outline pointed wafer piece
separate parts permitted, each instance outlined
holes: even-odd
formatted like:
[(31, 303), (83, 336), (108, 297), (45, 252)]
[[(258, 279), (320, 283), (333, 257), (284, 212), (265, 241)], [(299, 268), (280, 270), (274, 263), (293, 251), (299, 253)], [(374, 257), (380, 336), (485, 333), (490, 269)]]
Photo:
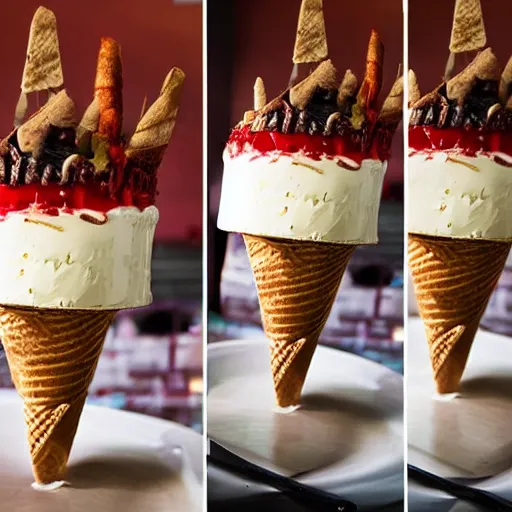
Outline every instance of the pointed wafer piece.
[(303, 110), (318, 88), (329, 89), (336, 89), (337, 85), (336, 70), (332, 64), (331, 60), (326, 60), (321, 63), (310, 75), (301, 82), (293, 87), (290, 91), (290, 101), (293, 106)]
[(0, 312), (0, 333), (14, 384), (23, 401), (33, 473), (37, 483), (48, 484), (65, 479), (66, 466), (89, 386), (93, 377), (107, 331), (116, 311), (75, 311), (55, 309), (1, 307)]
[(258, 113), (260, 115), (265, 114), (283, 107), (283, 97), (285, 93), (283, 93), (269, 101)]
[(382, 85), (382, 71), (384, 52), (384, 47), (377, 32), (372, 28), (369, 42), (367, 54), (365, 75), (357, 96), (356, 101), (352, 107), (351, 124), (356, 129), (360, 129), (366, 117), (367, 110), (376, 110), (376, 106), (378, 98)]
[(384, 123), (397, 123), (402, 119), (404, 87), (403, 74), (397, 78), (383, 104), (380, 112), (379, 117)]
[(326, 35), (322, 0), (302, 0), (297, 30), (293, 59), (294, 64), (307, 63), (315, 63), (320, 62), (326, 59), (328, 55), (328, 49)]
[(16, 129), (21, 126), (25, 118), (28, 108), (28, 101), (27, 94), (21, 92), (19, 98), (18, 102), (16, 106), (14, 120), (13, 124)]
[(90, 134), (94, 133), (98, 130), (99, 120), (99, 108), (98, 99), (95, 97), (89, 105), (86, 110), (77, 128), (77, 138), (79, 142), (82, 139), (84, 135), (88, 133)]
[(254, 111), (258, 111), (266, 105), (267, 101), (266, 95), (265, 88), (263, 81), (259, 76), (254, 85)]
[(452, 76), (455, 69), (456, 59), (456, 54), (450, 51), (449, 55), (445, 68), (443, 80), (448, 81)]
[(54, 13), (45, 7), (39, 7), (34, 15), (31, 26), (27, 51), (27, 57), (25, 65), (21, 87), (23, 93), (27, 93), (51, 89), (56, 89), (62, 87), (63, 83), (63, 79), (57, 30), (57, 23)]
[(244, 114), (242, 124), (243, 125), (251, 124), (254, 121), (255, 117), (255, 112), (252, 110), (251, 110), (244, 112)]
[(415, 102), (411, 106), (411, 108), (421, 108), (435, 104), (442, 103), (443, 96), (439, 93), (444, 84), (440, 84), (437, 88), (423, 96), (422, 96)]
[(295, 63), (292, 68), (292, 70), (288, 83), (288, 89), (289, 89), (294, 86), (297, 82), (299, 75), (299, 65)]
[(409, 69), (408, 74), (408, 101), (409, 107), (421, 99), (421, 93), (419, 85), (416, 74), (412, 69)]
[(249, 235), (243, 235), (257, 286), (265, 334), (272, 343), (271, 354), (271, 362), (276, 399), (279, 406), (286, 407), (300, 404), (301, 392), (312, 357), (322, 330), (330, 313), (343, 274), (356, 245), (335, 244), (271, 239)]
[(354, 73), (349, 69), (347, 69), (338, 90), (337, 103), (339, 107), (343, 106), (347, 100), (355, 95), (357, 88), (358, 82), (356, 77)]
[(369, 42), (366, 63), (366, 69), (364, 78), (357, 97), (357, 103), (364, 108), (375, 109), (377, 100), (382, 86), (382, 71), (384, 55), (384, 47), (376, 30), (372, 29)]
[(99, 111), (98, 134), (107, 139), (110, 144), (118, 144), (121, 133), (123, 117), (123, 110), (122, 91), (123, 85), (121, 51), (119, 44), (111, 38), (102, 38), (98, 55), (97, 68), (95, 83), (95, 98), (97, 99)]
[(51, 126), (63, 128), (76, 126), (75, 104), (63, 89), (58, 94), (54, 96), (38, 111), (25, 122), (18, 130), (17, 137), (20, 148), (23, 152), (29, 152), (37, 156), (46, 137), (49, 131)]
[(456, 0), (450, 43), (449, 48), (452, 53), (459, 53), (479, 50), (485, 47), (486, 43), (486, 35), (481, 5), (480, 0)]
[(172, 68), (170, 72), (168, 73), (164, 79), (160, 92), (160, 96), (169, 94), (175, 89), (176, 85), (176, 72), (175, 70), (181, 71), (182, 74), (183, 72), (178, 68)]
[(471, 63), (460, 73), (448, 81), (446, 85), (448, 99), (453, 100), (457, 100), (460, 105), (470, 92), (475, 84), (477, 79), (484, 80), (494, 80), (499, 81), (501, 77), (501, 70), (497, 59), (490, 48), (479, 53)]
[(9, 142), (8, 142), (10, 138), (15, 132), (14, 130), (10, 135), (0, 140), (0, 156), (4, 156), (9, 153)]
[(79, 133), (85, 131), (96, 132), (98, 128), (100, 112), (99, 109), (98, 99), (95, 97), (89, 105), (86, 110), (79, 124), (77, 131)]
[(56, 20), (54, 13), (45, 7), (39, 7), (32, 20), (26, 58), (22, 80), (20, 96), (15, 110), (14, 127), (20, 127), (24, 120), (28, 109), (27, 93), (61, 88), (63, 84), (63, 76), (61, 63)]
[(147, 95), (145, 95), (141, 109), (141, 112), (139, 117), (139, 121), (142, 119), (146, 112), (147, 108), (148, 99)]
[(480, 320), (505, 265), (511, 244), (507, 242), (439, 238), (422, 235), (410, 234), (408, 244), (409, 264), (420, 314), (424, 324), (430, 349), (431, 362), (437, 388), (440, 393), (448, 393), (457, 391)]
[(502, 105), (506, 105), (507, 101), (512, 93), (512, 57), (510, 57), (501, 76), (500, 84), (499, 89), (499, 95), (500, 101)]
[(127, 145), (126, 154), (128, 161), (134, 163), (149, 171), (156, 171), (162, 160), (172, 135), (174, 128), (185, 77), (184, 72), (178, 68), (173, 68), (166, 78), (159, 97), (148, 110), (137, 126), (135, 132)]

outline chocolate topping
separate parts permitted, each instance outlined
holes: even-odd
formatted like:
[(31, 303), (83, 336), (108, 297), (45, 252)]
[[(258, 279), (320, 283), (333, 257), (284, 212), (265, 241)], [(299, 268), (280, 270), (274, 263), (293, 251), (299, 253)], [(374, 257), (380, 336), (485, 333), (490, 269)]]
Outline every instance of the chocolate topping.
[(337, 84), (336, 75), (336, 70), (329, 59), (319, 65), (307, 78), (298, 84), (292, 87), (289, 93), (290, 102), (293, 106), (302, 109), (304, 109), (314, 94), (316, 90), (320, 88), (325, 89), (335, 89)]
[(431, 126), (439, 128), (471, 128), (506, 131), (512, 131), (512, 111), (506, 110), (506, 105), (500, 100), (500, 90), (501, 72), (500, 67), (491, 49), (487, 49), (482, 52), (458, 75), (441, 85), (412, 104), (411, 109), (410, 126)]
[(307, 134), (328, 137), (340, 136), (347, 139), (354, 151), (366, 152), (376, 146), (383, 156), (389, 151), (392, 137), (402, 117), (403, 80), (398, 80), (389, 95), (383, 117), (379, 117), (377, 106), (378, 97), (382, 84), (382, 72), (384, 48), (376, 31), (372, 29), (367, 53), (365, 75), (360, 84), (352, 71), (347, 70), (340, 85), (336, 70), (329, 59), (323, 61), (302, 81), (291, 86), (285, 91), (262, 107), (260, 101), (255, 101), (255, 110), (246, 112), (243, 121), (236, 128), (250, 127), (251, 132), (269, 131), (285, 134)]
[(94, 167), (83, 155), (79, 155), (70, 165), (66, 177), (62, 172), (64, 161), (70, 156), (78, 153), (75, 143), (75, 130), (71, 128), (59, 128), (52, 125), (37, 157), (28, 152), (23, 152), (20, 148), (16, 132), (10, 136), (7, 142), (8, 152), (0, 157), (0, 185), (20, 186), (40, 183), (45, 186), (51, 184), (71, 185), (75, 183), (85, 183), (93, 181), (107, 181), (109, 176), (95, 176)]
[(461, 105), (478, 80), (491, 81), (496, 81), (500, 80), (501, 70), (498, 62), (491, 49), (489, 48), (478, 54), (476, 58), (459, 74), (447, 82), (447, 96), (449, 100), (457, 100)]
[[(79, 124), (74, 104), (64, 91), (55, 14), (47, 9), (38, 8), (32, 23), (20, 98), (16, 108), (13, 132), (4, 139), (0, 139), (0, 196), (7, 198), (2, 203), (1, 213), (42, 201), (45, 209), (47, 202), (80, 208), (87, 204), (93, 208), (108, 208), (112, 204), (135, 206), (142, 209), (154, 203), (156, 194), (157, 169), (161, 162), (174, 128), (182, 86), (185, 75), (179, 68), (173, 68), (164, 81), (159, 97), (143, 116), (128, 144), (122, 129), (122, 65), (120, 44), (110, 38), (102, 38), (97, 62), (94, 99)], [(41, 90), (48, 99), (30, 118), (26, 119), (28, 108), (27, 94)], [(65, 190), (51, 186), (68, 187), (76, 184), (89, 185), (72, 190)], [(11, 191), (6, 187), (19, 187), (37, 185), (25, 190)]]
[(75, 113), (75, 107), (73, 102), (64, 90), (53, 97), (40, 109), (24, 123), (18, 128), (17, 137), (20, 149), (24, 152), (31, 153), (37, 156), (42, 149), (42, 145), (49, 134), (51, 126), (64, 128), (76, 126)]
[[(371, 145), (374, 138), (378, 137), (384, 148), (389, 148), (396, 124), (382, 121), (372, 122), (366, 119), (360, 129), (355, 129), (344, 107), (340, 110), (337, 101), (338, 89), (329, 90), (318, 87), (304, 110), (291, 106), (289, 99), (289, 91), (285, 92), (282, 96), (272, 102), (272, 109), (266, 108), (259, 112), (251, 126), (251, 131), (273, 131), (285, 134), (306, 133), (313, 135), (333, 136), (337, 135), (348, 137), (356, 147), (360, 147), (362, 151), (366, 151)], [(354, 95), (348, 100), (350, 105), (354, 104), (356, 100)]]
[[(309, 102), (304, 109), (293, 107), (290, 102), (290, 92), (288, 91), (274, 104), (272, 109), (265, 112), (257, 116), (263, 119), (263, 125), (265, 130), (270, 131), (277, 131), (283, 133), (303, 133), (318, 134), (325, 133), (327, 126), (327, 122), (331, 115), (335, 113), (339, 113), (336, 99), (337, 95), (337, 89), (326, 90), (328, 89), (317, 88), (313, 94)], [(331, 123), (332, 133), (336, 133), (341, 123), (341, 118)], [(348, 126), (349, 122), (346, 118), (343, 123)], [(255, 129), (253, 124), (253, 131), (260, 131)]]

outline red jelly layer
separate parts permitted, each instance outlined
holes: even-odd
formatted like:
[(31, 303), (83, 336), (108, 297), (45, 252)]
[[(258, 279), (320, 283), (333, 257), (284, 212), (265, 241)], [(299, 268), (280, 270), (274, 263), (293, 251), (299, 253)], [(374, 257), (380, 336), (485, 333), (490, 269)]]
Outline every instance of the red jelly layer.
[(448, 128), (444, 129), (427, 126), (417, 126), (409, 128), (409, 147), (412, 152), (425, 152), (441, 150), (446, 151), (452, 150), (460, 154), (461, 153), (467, 156), (474, 156), (478, 153), (488, 153), (501, 152), (506, 154), (512, 156), (512, 133), (500, 131), (485, 131), (474, 129), (462, 129)]
[(69, 210), (88, 209), (106, 213), (115, 208), (125, 206), (135, 206), (142, 210), (153, 203), (149, 194), (133, 194), (131, 189), (125, 186), (115, 199), (110, 196), (107, 184), (92, 183), (87, 185), (77, 184), (70, 186), (63, 186), (55, 184), (44, 185), (38, 184), (22, 185), (13, 187), (5, 185), (0, 185), (0, 218), (13, 211), (23, 211), (35, 204), (39, 212), (50, 215), (59, 215), (59, 209)]
[(247, 145), (263, 155), (267, 154), (276, 150), (286, 154), (291, 154), (302, 152), (312, 159), (317, 161), (326, 157), (336, 158), (341, 156), (349, 158), (360, 164), (365, 159), (373, 159), (384, 160), (388, 157), (378, 146), (376, 137), (368, 151), (362, 153), (360, 145), (356, 145), (348, 136), (335, 135), (331, 136), (313, 135), (301, 133), (285, 134), (278, 132), (266, 131), (252, 132), (249, 125), (233, 130), (227, 144), (227, 149), (230, 156), (235, 157), (247, 151)]

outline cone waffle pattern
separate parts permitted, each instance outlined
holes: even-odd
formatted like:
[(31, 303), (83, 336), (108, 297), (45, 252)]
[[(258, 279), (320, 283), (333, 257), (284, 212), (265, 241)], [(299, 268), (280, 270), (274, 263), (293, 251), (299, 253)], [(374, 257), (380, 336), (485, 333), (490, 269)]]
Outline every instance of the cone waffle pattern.
[(116, 312), (110, 311), (77, 311), (3, 307), (0, 311), (0, 336), (5, 349), (13, 381), (24, 402), (25, 419), (28, 429), (28, 438), (34, 476), (37, 483), (50, 483), (64, 478), (67, 462), (89, 386), (92, 380), (107, 330)]
[(409, 235), (408, 247), (410, 268), (421, 317), (424, 323), (430, 350), (430, 357), (437, 388), (440, 393), (456, 392), (458, 388), (475, 334), (490, 297), (503, 270), (510, 248), (510, 243), (504, 242), (466, 240), (432, 237), (421, 235)]
[(284, 407), (300, 404), (300, 395), (305, 379), (318, 339), (330, 313), (341, 279), (355, 246), (349, 245), (279, 240), (244, 235), (245, 241), (257, 287), (265, 333), (268, 338), (273, 342), (271, 363), (278, 406)]

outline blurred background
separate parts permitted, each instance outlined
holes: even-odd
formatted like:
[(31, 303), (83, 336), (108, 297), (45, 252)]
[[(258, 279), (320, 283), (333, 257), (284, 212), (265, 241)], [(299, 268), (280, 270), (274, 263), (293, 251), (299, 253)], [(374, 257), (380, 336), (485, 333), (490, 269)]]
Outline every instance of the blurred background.
[[(443, 0), (437, 0), (426, 3), (421, 0), (409, 0), (409, 66), (416, 72), (422, 93), (427, 93), (441, 83), (444, 70), (449, 53), (448, 47), (450, 39), (454, 3)], [(512, 257), (509, 256), (505, 269), (490, 300), (480, 326), (485, 329), (498, 333), (512, 336)], [(502, 36), (509, 33), (508, 17), (503, 14), (510, 11), (510, 0), (481, 0), (488, 45), (496, 55), (503, 68), (510, 57), (511, 48), (509, 38)], [(409, 278), (408, 309), (410, 315), (418, 315), (411, 279)], [(458, 61), (458, 69), (468, 64), (462, 56)], [(433, 26), (437, 30), (429, 31), (427, 35), (420, 27)]]
[[(253, 105), (253, 85), (257, 75), (263, 78), (269, 98), (277, 96), (287, 85), (292, 69), (292, 58), (300, 0), (277, 2), (273, 0), (217, 0), (208, 4), (208, 175), (209, 199), (208, 234), (208, 305), (209, 309), (208, 340), (212, 342), (230, 339), (263, 337), (255, 285), (241, 235), (220, 232), (216, 227), (222, 172), (222, 153), (231, 129)], [(400, 126), (395, 136), (382, 199), (379, 230), (380, 243), (376, 246), (359, 247), (352, 258), (339, 291), (337, 299), (320, 341), (325, 344), (362, 355), (402, 373), (403, 337), (403, 140)], [(384, 79), (381, 100), (386, 96), (396, 77), (399, 65), (402, 61), (402, 2), (374, 0), (345, 3), (341, 9), (339, 0), (323, 0), (330, 57), (341, 76), (348, 67), (361, 79), (364, 74), (367, 46), (371, 28), (377, 29), (385, 46)]]
[[(138, 2), (91, 0), (87, 2), (64, 2), (60, 0), (44, 0), (44, 5), (56, 12), (65, 85), (79, 112), (83, 112), (92, 99), (99, 41), (102, 36), (111, 36), (121, 44), (124, 70), (124, 131), (129, 134), (135, 130), (146, 94), (149, 106), (157, 97), (164, 77), (173, 66), (181, 67), (187, 74), (178, 119), (169, 150), (159, 171), (159, 196), (156, 202), (160, 212), (153, 263), (153, 284), (154, 304), (149, 308), (119, 313), (107, 339), (90, 392), (89, 402), (141, 412), (177, 421), (201, 431), (202, 363), (201, 303), (202, 263), (201, 255), (202, 217), (202, 1), (166, 0), (149, 0)], [(31, 19), (41, 0), (4, 0), (1, 13), (7, 20), (0, 33), (0, 43), (4, 51), (2, 79), (0, 83), (0, 134), (6, 135), (11, 131), (15, 108), (19, 95)], [(12, 387), (3, 351), (0, 347), (0, 387)]]

